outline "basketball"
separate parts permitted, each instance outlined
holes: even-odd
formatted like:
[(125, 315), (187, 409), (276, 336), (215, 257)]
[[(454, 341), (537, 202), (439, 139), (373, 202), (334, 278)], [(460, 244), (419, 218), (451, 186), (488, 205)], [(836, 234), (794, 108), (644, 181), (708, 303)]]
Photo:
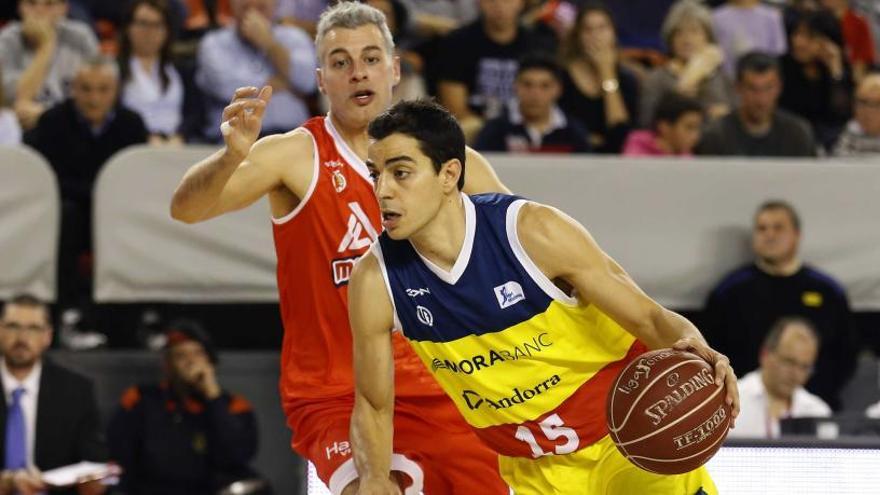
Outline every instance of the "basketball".
[(692, 353), (668, 349), (662, 349), (642, 354), (631, 362), (617, 377), (607, 398), (607, 419), (610, 435), (620, 452), (635, 465), (645, 470), (661, 474), (679, 474), (691, 471), (706, 463), (720, 448), (728, 432), (730, 420), (730, 407), (725, 403), (726, 387), (715, 386), (713, 368), (704, 360)]

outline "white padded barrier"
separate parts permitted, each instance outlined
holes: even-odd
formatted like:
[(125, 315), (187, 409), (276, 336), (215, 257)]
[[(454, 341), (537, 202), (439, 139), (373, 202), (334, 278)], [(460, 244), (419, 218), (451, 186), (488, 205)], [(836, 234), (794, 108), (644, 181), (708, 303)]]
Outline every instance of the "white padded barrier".
[[(800, 212), (804, 223), (803, 256), (809, 262), (838, 278), (847, 288), (855, 310), (880, 310), (880, 164), (877, 160), (841, 161), (716, 159), (640, 159), (530, 155), (488, 155), (503, 181), (518, 194), (561, 208), (583, 223), (607, 252), (617, 259), (646, 291), (664, 305), (688, 309), (701, 308), (708, 291), (724, 273), (749, 260), (749, 230), (756, 205), (770, 197), (790, 200)], [(241, 212), (191, 227), (174, 221), (167, 215), (171, 194), (188, 166), (211, 152), (212, 148), (152, 149), (143, 147), (129, 150), (113, 158), (100, 177), (96, 192), (96, 300), (105, 301), (165, 300), (190, 302), (276, 301), (270, 214), (264, 201)]]
[(56, 178), (49, 164), (37, 153), (29, 148), (0, 146), (0, 299), (7, 299), (17, 293), (28, 292), (45, 300), (54, 301), (56, 294), (56, 275), (59, 228), (60, 203)]

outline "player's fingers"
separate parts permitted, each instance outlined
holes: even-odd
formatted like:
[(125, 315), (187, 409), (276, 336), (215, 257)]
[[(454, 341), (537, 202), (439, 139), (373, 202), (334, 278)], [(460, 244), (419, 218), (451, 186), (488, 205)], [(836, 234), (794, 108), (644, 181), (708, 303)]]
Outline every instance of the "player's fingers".
[(241, 87), (236, 90), (231, 101), (235, 102), (234, 101), (245, 98), (252, 98), (256, 96), (259, 92), (259, 88), (252, 86), (248, 86), (246, 87)]
[(241, 112), (254, 111), (258, 108), (266, 106), (264, 101), (257, 99), (247, 99), (234, 102), (228, 105), (224, 108), (222, 120), (228, 120), (237, 115)]
[(262, 88), (259, 93), (257, 97), (257, 101), (261, 103), (261, 105), (257, 106), (254, 111), (254, 116), (259, 119), (262, 118), (273, 92), (272, 87), (267, 85)]

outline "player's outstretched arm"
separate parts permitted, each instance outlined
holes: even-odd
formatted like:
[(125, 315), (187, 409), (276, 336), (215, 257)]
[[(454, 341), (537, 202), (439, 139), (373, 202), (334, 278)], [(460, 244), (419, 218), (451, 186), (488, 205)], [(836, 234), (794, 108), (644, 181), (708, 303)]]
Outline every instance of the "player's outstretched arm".
[(353, 335), (354, 348), (355, 402), (351, 423), (351, 436), (356, 466), (359, 474), (359, 494), (399, 494), (398, 486), (389, 480), (392, 449), (394, 394), (394, 374), (391, 332), (393, 325), (393, 307), (389, 298), (379, 264), (374, 255), (368, 253), (357, 263), (349, 283), (349, 314)]
[(290, 183), (291, 163), (306, 162), (309, 176), (305, 181), (311, 180), (311, 158), (312, 150), (310, 138), (299, 131), (278, 136), (269, 136), (258, 141), (262, 117), (271, 96), (271, 88), (267, 86), (259, 90), (255, 87), (239, 88), (223, 114), (223, 132), (225, 146), (214, 154), (191, 167), (186, 173), (174, 193), (170, 209), (172, 218), (188, 223), (200, 222), (228, 212), (246, 207), (273, 189), (284, 183), (296, 194), (298, 189)]
[(511, 192), (501, 181), (491, 165), (486, 158), (474, 149), (466, 147), (466, 162), (464, 192), (468, 194), (473, 194), (497, 192), (498, 193), (510, 194)]
[(727, 384), (728, 400), (735, 417), (739, 409), (739, 402), (736, 378), (726, 356), (711, 349), (697, 328), (684, 317), (662, 307), (643, 292), (619, 264), (603, 252), (587, 230), (575, 220), (558, 210), (547, 206), (530, 203), (521, 208), (517, 224), (519, 238), (527, 254), (550, 280), (561, 279), (572, 285), (584, 303), (593, 304), (652, 349), (671, 347), (691, 350), (714, 366), (717, 384)]

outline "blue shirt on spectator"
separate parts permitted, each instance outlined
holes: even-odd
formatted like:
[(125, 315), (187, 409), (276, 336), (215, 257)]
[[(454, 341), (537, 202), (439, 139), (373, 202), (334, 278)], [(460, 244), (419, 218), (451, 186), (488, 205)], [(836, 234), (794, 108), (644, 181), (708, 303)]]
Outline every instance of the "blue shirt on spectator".
[[(264, 86), (276, 72), (267, 55), (241, 38), (233, 25), (207, 34), (199, 46), (196, 82), (206, 96), (206, 117), (205, 136), (219, 141), (222, 109), (227, 105), (237, 88), (247, 86)], [(277, 25), (271, 28), (276, 41), (286, 47), (290, 55), (289, 73), (285, 75), (290, 85), (300, 94), (310, 94), (316, 90), (316, 56), (312, 41), (304, 31), (294, 27)], [(284, 131), (297, 127), (310, 116), (305, 100), (287, 91), (277, 91), (273, 95), (271, 104), (267, 106), (263, 120), (263, 132)]]

